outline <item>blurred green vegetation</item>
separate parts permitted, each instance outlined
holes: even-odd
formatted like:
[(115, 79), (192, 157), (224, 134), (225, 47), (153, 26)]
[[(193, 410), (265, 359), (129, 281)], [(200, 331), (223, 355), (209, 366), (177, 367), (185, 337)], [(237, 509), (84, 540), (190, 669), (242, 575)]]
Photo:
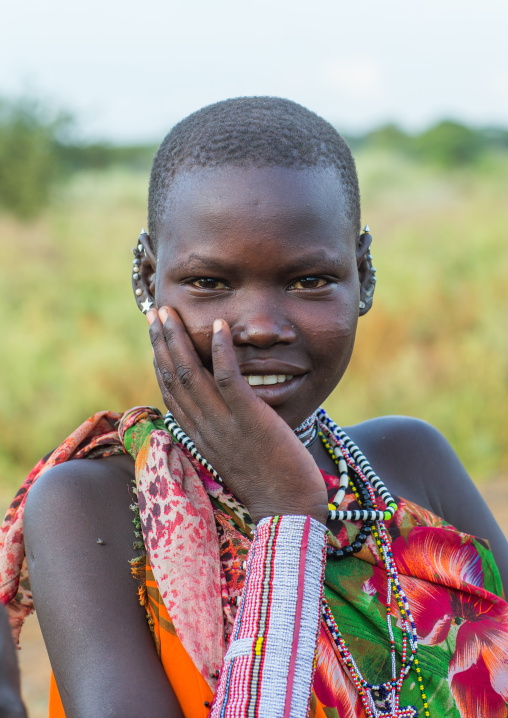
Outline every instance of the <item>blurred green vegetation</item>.
[(114, 167), (135, 171), (145, 171), (149, 168), (156, 148), (152, 146), (118, 146), (104, 142), (88, 143), (79, 139), (76, 122), (70, 113), (54, 108), (44, 101), (28, 96), (22, 96), (14, 99), (0, 98), (0, 208), (22, 219), (33, 219), (58, 196), (57, 192), (77, 173), (86, 170), (97, 170)]
[[(406, 414), (425, 418), (444, 432), (476, 481), (508, 472), (508, 425), (505, 408), (508, 377), (508, 261), (506, 188), (508, 180), (508, 134), (500, 130), (474, 130), (450, 123), (442, 123), (413, 138), (394, 127), (383, 128), (362, 138), (353, 138), (362, 191), (363, 218), (373, 229), (373, 252), (379, 280), (373, 311), (360, 321), (357, 345), (348, 374), (327, 403), (335, 419), (345, 425), (383, 414)], [(122, 410), (137, 404), (161, 404), (152, 368), (147, 328), (130, 295), (131, 249), (145, 220), (149, 167), (154, 148), (121, 148), (104, 145), (87, 146), (73, 141), (69, 117), (37, 111), (37, 123), (30, 125), (30, 109), (10, 111), (0, 110), (0, 178), (3, 279), (0, 284), (1, 380), (0, 387), (0, 503), (4, 507), (32, 464), (64, 439), (85, 417), (100, 409)]]
[(485, 157), (494, 154), (508, 154), (508, 130), (496, 127), (472, 128), (455, 121), (443, 120), (420, 133), (410, 134), (393, 124), (383, 126), (361, 136), (347, 138), (353, 150), (383, 150), (392, 152), (422, 164), (429, 164), (448, 170), (470, 166), (482, 161)]
[(18, 216), (24, 218), (34, 217), (49, 202), (52, 188), (62, 177), (63, 168), (59, 156), (59, 143), (71, 121), (70, 117), (60, 112), (52, 112), (40, 102), (34, 99), (22, 97), (13, 101), (0, 98), (0, 206)]

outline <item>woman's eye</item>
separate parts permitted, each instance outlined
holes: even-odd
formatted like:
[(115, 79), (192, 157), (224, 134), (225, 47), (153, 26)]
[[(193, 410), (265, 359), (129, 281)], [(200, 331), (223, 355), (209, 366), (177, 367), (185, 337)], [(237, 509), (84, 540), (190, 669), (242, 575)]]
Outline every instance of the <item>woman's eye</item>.
[(328, 283), (327, 280), (321, 277), (304, 277), (292, 283), (290, 289), (314, 289), (319, 288), (324, 286)]
[(212, 278), (200, 278), (191, 282), (192, 285), (201, 288), (211, 290), (215, 290), (226, 289), (227, 287), (226, 283), (222, 281)]

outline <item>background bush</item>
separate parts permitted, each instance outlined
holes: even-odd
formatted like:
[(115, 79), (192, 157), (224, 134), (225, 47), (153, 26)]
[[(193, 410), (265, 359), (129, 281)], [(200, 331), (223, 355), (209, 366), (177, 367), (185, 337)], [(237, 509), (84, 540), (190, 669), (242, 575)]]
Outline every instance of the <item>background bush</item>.
[(29, 218), (35, 216), (49, 201), (54, 184), (61, 178), (63, 167), (60, 160), (59, 139), (69, 124), (70, 118), (62, 113), (53, 113), (36, 100), (27, 97), (15, 100), (0, 99), (0, 207), (21, 218)]

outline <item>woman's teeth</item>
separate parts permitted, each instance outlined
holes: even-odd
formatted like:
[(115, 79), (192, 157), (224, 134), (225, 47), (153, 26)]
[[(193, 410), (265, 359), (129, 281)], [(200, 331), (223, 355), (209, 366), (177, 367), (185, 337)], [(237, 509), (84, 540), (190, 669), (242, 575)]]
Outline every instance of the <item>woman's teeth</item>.
[(244, 375), (244, 377), (250, 386), (269, 385), (280, 383), (291, 380), (294, 377), (291, 375)]

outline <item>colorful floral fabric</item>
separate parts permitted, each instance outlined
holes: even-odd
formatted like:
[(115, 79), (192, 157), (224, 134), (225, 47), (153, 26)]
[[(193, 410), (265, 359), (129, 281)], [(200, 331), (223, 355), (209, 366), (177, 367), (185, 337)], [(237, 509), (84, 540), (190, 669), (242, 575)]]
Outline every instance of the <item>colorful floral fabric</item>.
[[(408, 599), (416, 626), (419, 640), (418, 658), (432, 715), (476, 718), (506, 716), (508, 695), (508, 606), (502, 598), (502, 587), (498, 571), (486, 542), (459, 532), (441, 519), (408, 501), (399, 500), (397, 513), (387, 526), (392, 542), (392, 550), (403, 589)], [(361, 670), (371, 683), (381, 683), (390, 675), (389, 644), (386, 626), (386, 606), (387, 587), (386, 574), (373, 539), (369, 538), (356, 560), (339, 563), (329, 562), (325, 573), (325, 594), (343, 635)], [(363, 709), (342, 676), (332, 669), (331, 651), (322, 633), (319, 648), (324, 660), (319, 661), (315, 687), (317, 697), (328, 706), (335, 705), (339, 715), (364, 717)], [(414, 705), (421, 710), (421, 700), (415, 674), (411, 672), (404, 682), (401, 694), (401, 705)], [(397, 630), (395, 637), (399, 655), (401, 650), (401, 633)], [(398, 616), (396, 602), (392, 598), (392, 612)], [(335, 704), (331, 700), (332, 695), (337, 696)], [(355, 498), (350, 495), (351, 506)]]
[[(138, 430), (131, 429), (127, 444), (136, 461), (136, 479), (141, 526), (147, 555), (163, 601), (170, 615), (175, 628), (192, 660), (207, 682), (223, 663), (224, 647), (219, 546), (211, 504), (205, 489), (190, 461), (184, 453), (176, 449), (169, 433), (153, 424), (141, 414), (137, 419)], [(119, 435), (125, 439), (126, 424), (132, 415), (128, 415), (119, 425)], [(139, 429), (151, 425), (153, 430), (138, 438)]]
[[(0, 534), (0, 598), (7, 604), (16, 631), (31, 608), (31, 597), (24, 559), (22, 523), (25, 495), (37, 477), (51, 466), (71, 458), (97, 457), (128, 450), (135, 458), (141, 532), (148, 557), (144, 573), (142, 561), (133, 566), (140, 578), (140, 595), (149, 610), (159, 606), (168, 635), (177, 636), (204, 680), (214, 690), (213, 668), (220, 665), (231, 628), (236, 602), (244, 587), (244, 563), (254, 528), (246, 510), (183, 449), (174, 445), (157, 411), (142, 407), (122, 416), (102, 412), (89, 419), (45, 462), (40, 462), (29, 476), (8, 513)], [(431, 715), (449, 718), (506, 718), (508, 713), (508, 606), (503, 599), (500, 577), (486, 541), (459, 532), (442, 519), (402, 498), (395, 514), (387, 524), (396, 565), (415, 620), (420, 645), (418, 655)], [(371, 683), (383, 683), (391, 674), (389, 643), (386, 621), (386, 574), (375, 541), (370, 536), (359, 553), (343, 561), (328, 561), (325, 574), (325, 594), (336, 621), (360, 669)], [(310, 716), (365, 718), (365, 712), (324, 625), (317, 644), (317, 662)], [(424, 715), (416, 677), (413, 668), (402, 686), (401, 705), (413, 705)], [(336, 545), (348, 544), (359, 528), (353, 522), (332, 522), (329, 540)], [(335, 493), (338, 479), (324, 475), (331, 496)], [(344, 500), (350, 510), (355, 508), (356, 496), (349, 492)], [(401, 631), (395, 629), (396, 648), (401, 651)], [(188, 618), (181, 606), (192, 606)]]

